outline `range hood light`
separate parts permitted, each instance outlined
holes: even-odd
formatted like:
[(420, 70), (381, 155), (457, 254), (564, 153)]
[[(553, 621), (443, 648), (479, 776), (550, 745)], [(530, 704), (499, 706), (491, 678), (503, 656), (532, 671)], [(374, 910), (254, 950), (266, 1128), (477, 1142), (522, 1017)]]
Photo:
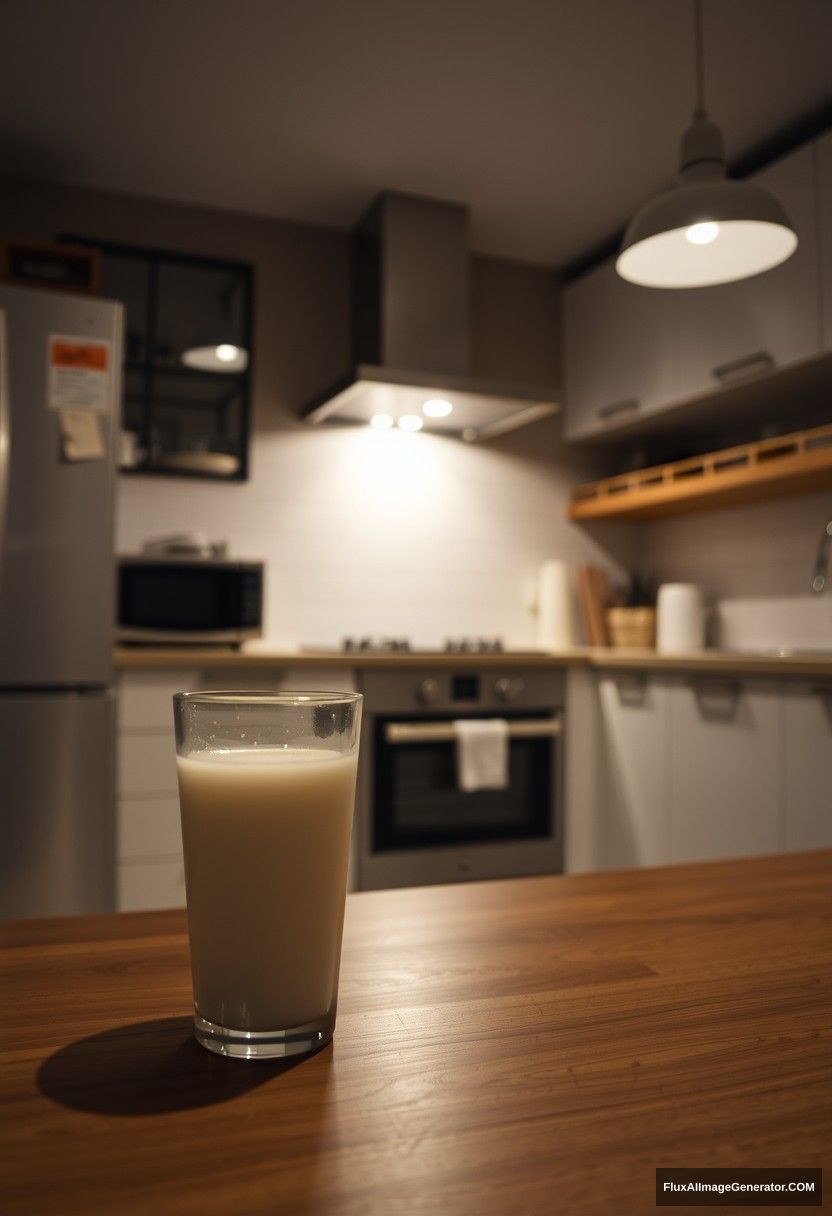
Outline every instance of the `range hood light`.
[(427, 417), (434, 418), (445, 417), (449, 415), (453, 412), (453, 406), (451, 402), (442, 398), (433, 398), (424, 402), (422, 406), (422, 411)]
[(422, 419), (417, 415), (411, 414), (405, 414), (400, 417), (398, 421), (398, 427), (403, 430), (411, 432), (415, 432), (422, 429), (423, 423)]
[(380, 413), (372, 416), (370, 420), (370, 426), (375, 429), (380, 430), (387, 430), (393, 427), (394, 423), (394, 419), (391, 415), (384, 413)]

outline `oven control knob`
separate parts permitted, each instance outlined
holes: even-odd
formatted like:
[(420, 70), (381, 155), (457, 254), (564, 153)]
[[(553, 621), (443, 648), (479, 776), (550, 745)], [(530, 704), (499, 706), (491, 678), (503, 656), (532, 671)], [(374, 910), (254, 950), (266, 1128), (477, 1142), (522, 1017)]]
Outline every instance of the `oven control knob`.
[(426, 678), (419, 683), (416, 690), (416, 698), (421, 704), (428, 705), (434, 704), (439, 699), (440, 693), (440, 687), (438, 681), (433, 678)]
[(523, 692), (525, 687), (524, 681), (519, 678), (511, 678), (506, 677), (496, 680), (494, 687), (494, 694), (497, 700), (505, 703), (509, 702), (516, 701)]

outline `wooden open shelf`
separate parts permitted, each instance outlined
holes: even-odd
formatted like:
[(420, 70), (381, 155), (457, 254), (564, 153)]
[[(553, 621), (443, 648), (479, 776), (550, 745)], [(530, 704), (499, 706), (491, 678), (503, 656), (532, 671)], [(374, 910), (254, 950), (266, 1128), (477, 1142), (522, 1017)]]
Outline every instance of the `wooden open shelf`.
[(818, 427), (609, 478), (573, 489), (569, 515), (572, 520), (615, 519), (647, 519), (736, 505), (832, 487), (832, 424)]

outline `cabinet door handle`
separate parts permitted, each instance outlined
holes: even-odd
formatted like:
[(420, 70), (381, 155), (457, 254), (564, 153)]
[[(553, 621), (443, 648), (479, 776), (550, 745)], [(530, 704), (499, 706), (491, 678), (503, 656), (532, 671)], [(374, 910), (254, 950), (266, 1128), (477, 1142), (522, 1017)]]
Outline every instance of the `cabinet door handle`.
[(637, 707), (645, 703), (647, 696), (647, 678), (645, 674), (636, 672), (614, 677), (619, 703), (624, 706)]
[(775, 366), (775, 360), (768, 351), (759, 351), (713, 368), (712, 376), (723, 384), (731, 384), (770, 370)]
[(738, 710), (742, 684), (739, 680), (719, 678), (692, 678), (690, 682), (699, 714), (706, 720), (727, 722), (733, 721)]
[(639, 400), (635, 398), (630, 398), (606, 404), (598, 408), (596, 412), (598, 416), (603, 419), (608, 419), (623, 413), (635, 411), (639, 408), (640, 404)]

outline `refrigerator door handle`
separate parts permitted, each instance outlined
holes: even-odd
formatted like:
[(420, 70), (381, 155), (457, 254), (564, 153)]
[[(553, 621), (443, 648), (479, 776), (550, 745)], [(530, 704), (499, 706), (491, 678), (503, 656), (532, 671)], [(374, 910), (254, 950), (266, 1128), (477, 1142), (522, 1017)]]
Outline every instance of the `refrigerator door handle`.
[(0, 309), (0, 579), (2, 579), (6, 541), (6, 518), (7, 512), (10, 457), (10, 420), (7, 331), (5, 310)]

